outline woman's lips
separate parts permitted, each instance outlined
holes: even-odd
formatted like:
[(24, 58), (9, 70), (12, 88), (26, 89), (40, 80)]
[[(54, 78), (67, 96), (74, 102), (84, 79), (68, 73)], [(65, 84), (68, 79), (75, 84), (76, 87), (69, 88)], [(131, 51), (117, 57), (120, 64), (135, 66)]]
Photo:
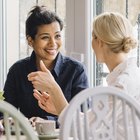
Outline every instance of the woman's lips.
[(56, 53), (56, 49), (46, 49), (46, 52), (51, 55), (57, 54)]

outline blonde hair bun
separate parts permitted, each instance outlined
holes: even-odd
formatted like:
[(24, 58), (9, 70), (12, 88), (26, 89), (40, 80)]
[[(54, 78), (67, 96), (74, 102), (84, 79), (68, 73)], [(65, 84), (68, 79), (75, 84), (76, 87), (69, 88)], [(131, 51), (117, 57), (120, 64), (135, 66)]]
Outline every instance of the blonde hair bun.
[(136, 47), (137, 45), (137, 40), (135, 38), (131, 37), (125, 37), (122, 42), (122, 44), (123, 50), (121, 50), (127, 53), (132, 49)]

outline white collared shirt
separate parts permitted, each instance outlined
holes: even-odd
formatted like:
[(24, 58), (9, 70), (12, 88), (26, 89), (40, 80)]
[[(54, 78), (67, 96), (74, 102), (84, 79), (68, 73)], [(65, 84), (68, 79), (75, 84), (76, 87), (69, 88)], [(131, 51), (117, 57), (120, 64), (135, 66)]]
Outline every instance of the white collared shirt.
[(114, 69), (111, 73), (108, 74), (107, 78), (107, 82), (109, 86), (113, 86), (118, 87), (122, 89), (131, 96), (135, 98), (140, 101), (140, 69), (137, 65), (137, 63), (136, 58), (132, 57), (133, 58), (128, 58), (128, 59), (121, 63), (115, 68)]

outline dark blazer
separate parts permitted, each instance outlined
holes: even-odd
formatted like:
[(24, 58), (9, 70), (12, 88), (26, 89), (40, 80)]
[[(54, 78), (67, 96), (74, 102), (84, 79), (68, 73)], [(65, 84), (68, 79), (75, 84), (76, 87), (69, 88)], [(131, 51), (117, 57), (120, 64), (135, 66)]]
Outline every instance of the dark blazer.
[[(5, 84), (4, 89), (4, 94), (5, 100), (13, 105), (17, 108), (28, 118), (35, 116), (41, 117), (44, 118), (47, 116), (48, 118), (57, 119), (57, 117), (44, 111), (38, 106), (38, 102), (37, 101), (33, 96), (33, 88), (32, 83), (28, 80), (27, 76), (30, 72), (37, 71), (36, 63), (36, 59), (34, 51), (33, 51), (30, 57), (28, 57), (24, 59), (17, 61), (14, 65), (13, 64), (9, 70)], [(84, 89), (88, 87), (88, 82), (86, 73), (85, 69), (83, 65), (77, 61), (68, 57), (63, 56), (59, 53), (55, 61), (55, 65), (53, 70), (51, 72), (57, 82), (61, 88), (68, 102), (79, 92)]]

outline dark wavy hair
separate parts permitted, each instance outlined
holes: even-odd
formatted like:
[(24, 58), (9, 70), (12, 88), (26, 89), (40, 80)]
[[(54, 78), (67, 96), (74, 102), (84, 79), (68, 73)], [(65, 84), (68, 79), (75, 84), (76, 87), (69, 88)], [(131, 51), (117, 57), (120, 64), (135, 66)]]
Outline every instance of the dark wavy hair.
[(31, 36), (32, 38), (33, 39), (34, 39), (36, 34), (37, 34), (38, 27), (45, 24), (51, 24), (53, 22), (58, 22), (60, 26), (60, 30), (64, 29), (63, 28), (63, 21), (56, 15), (57, 14), (53, 12), (48, 10), (47, 9), (45, 6), (34, 6), (32, 10), (28, 13), (28, 16), (26, 22), (26, 36)]

